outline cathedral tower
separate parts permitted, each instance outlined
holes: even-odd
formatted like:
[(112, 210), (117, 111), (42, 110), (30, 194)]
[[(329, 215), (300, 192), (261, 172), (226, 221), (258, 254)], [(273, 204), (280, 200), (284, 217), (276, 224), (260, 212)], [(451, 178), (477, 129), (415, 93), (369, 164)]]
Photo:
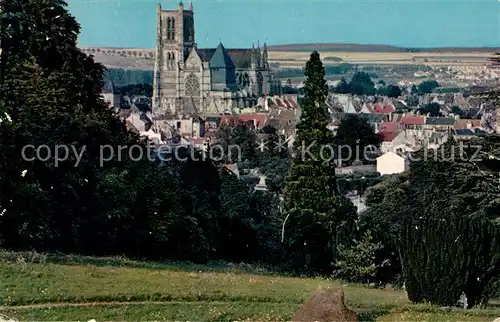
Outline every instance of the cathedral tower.
[(153, 107), (157, 112), (168, 111), (176, 111), (179, 107), (179, 98), (181, 97), (180, 78), (180, 71), (183, 67), (187, 57), (194, 46), (195, 39), (194, 28), (194, 14), (191, 3), (186, 11), (181, 0), (177, 10), (162, 10), (161, 4), (158, 4), (157, 13), (157, 26), (156, 49), (154, 81)]

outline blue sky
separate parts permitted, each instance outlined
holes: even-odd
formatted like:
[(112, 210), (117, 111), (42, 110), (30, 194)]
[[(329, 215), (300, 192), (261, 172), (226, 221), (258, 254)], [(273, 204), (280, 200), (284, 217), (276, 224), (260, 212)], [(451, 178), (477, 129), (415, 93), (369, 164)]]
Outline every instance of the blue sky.
[[(476, 47), (485, 46), (500, 47), (500, 0), (333, 0), (259, 0), (194, 0), (196, 39), (199, 47), (215, 47), (221, 39), (226, 47), (250, 47), (253, 42), (266, 42), (271, 45), (305, 43), (341, 43), (382, 44), (409, 47), (438, 47), (453, 46)], [(72, 13), (82, 25), (80, 44), (84, 46), (141, 47), (154, 48), (157, 0), (66, 0)], [(160, 0), (164, 8), (176, 8), (179, 0)], [(190, 0), (183, 0), (186, 7)]]

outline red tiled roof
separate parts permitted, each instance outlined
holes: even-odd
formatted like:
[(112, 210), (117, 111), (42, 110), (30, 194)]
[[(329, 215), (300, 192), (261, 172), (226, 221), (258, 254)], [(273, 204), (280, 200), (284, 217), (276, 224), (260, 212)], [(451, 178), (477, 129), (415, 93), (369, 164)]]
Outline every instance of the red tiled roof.
[(379, 132), (378, 134), (382, 141), (386, 142), (390, 142), (392, 141), (398, 136), (399, 132), (391, 132), (381, 131), (383, 132)]
[(408, 116), (404, 116), (401, 120), (400, 123), (406, 125), (424, 125), (425, 123), (425, 118), (422, 116), (410, 115), (406, 115)]
[(479, 119), (459, 119), (457, 120), (456, 121), (454, 127), (455, 130), (464, 129), (469, 129), (469, 124), (472, 129), (481, 127), (481, 120)]
[(289, 99), (284, 98), (283, 101), (285, 104), (287, 108), (293, 108), (293, 106)]
[(374, 112), (373, 105), (371, 104), (366, 104), (366, 106), (369, 112), (372, 113)]
[(396, 132), (398, 127), (398, 124), (395, 122), (385, 122), (385, 121), (381, 123), (380, 127), (380, 131), (389, 132)]
[(282, 101), (281, 99), (277, 98), (276, 97), (275, 101), (278, 106), (278, 107), (282, 107), (283, 108), (287, 107)]
[(394, 112), (395, 108), (392, 106), (388, 105), (384, 105), (381, 103), (377, 103), (373, 104), (371, 103), (367, 103), (366, 106), (369, 112), (374, 113), (390, 113)]
[(298, 104), (297, 103), (294, 99), (290, 99), (290, 101), (292, 105), (293, 108), (298, 108)]
[(258, 114), (243, 114), (236, 116), (230, 115), (226, 115), (222, 116), (221, 120), (221, 124), (227, 124), (231, 121), (240, 122), (252, 122), (254, 126), (259, 127), (264, 126), (267, 117), (266, 115)]

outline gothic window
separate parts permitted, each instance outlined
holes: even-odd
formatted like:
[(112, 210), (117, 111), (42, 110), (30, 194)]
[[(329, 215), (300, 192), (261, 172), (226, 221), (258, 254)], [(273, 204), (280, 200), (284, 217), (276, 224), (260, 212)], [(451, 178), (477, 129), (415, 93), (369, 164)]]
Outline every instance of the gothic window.
[(173, 17), (171, 20), (171, 40), (175, 40), (175, 20)]
[(259, 96), (263, 94), (263, 77), (261, 73), (258, 73), (257, 77), (258, 93)]
[(187, 96), (199, 96), (200, 92), (200, 86), (199, 81), (196, 75), (192, 73), (186, 77), (185, 82), (185, 91)]
[(243, 87), (248, 87), (250, 84), (249, 77), (247, 73), (246, 72), (243, 76), (243, 80), (242, 83)]
[(172, 29), (171, 22), (171, 18), (167, 18), (167, 40), (170, 40), (171, 38), (171, 27)]
[(171, 68), (174, 68), (175, 64), (175, 54), (173, 53), (171, 53)]
[(170, 53), (163, 53), (164, 57), (163, 55), (163, 69), (168, 69), (170, 62)]

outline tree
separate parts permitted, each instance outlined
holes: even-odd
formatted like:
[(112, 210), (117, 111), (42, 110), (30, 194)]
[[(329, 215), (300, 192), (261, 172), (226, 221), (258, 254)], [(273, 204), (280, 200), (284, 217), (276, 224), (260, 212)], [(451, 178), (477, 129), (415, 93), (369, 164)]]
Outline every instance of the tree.
[(298, 91), (298, 89), (294, 87), (290, 78), (288, 80), (287, 78), (286, 84), (282, 89), (284, 94), (296, 94)]
[(244, 162), (245, 161), (249, 162), (252, 166), (257, 163), (256, 138), (254, 130), (249, 126), (239, 120), (232, 120), (227, 124), (222, 125), (216, 134), (216, 143), (221, 147), (220, 151), (223, 153), (222, 158), (225, 162), (230, 163)]
[(380, 146), (381, 141), (372, 128), (367, 122), (356, 115), (348, 115), (343, 119), (341, 121), (335, 139), (335, 150), (339, 155), (340, 160), (346, 164), (350, 164), (356, 160), (364, 162), (368, 162), (374, 151)]
[(289, 217), (285, 231), (286, 244), (290, 263), (295, 269), (311, 273), (331, 274), (339, 250), (344, 245), (349, 243), (351, 233), (355, 226), (356, 211), (352, 203), (339, 193), (336, 180), (332, 146), (334, 139), (334, 135), (327, 127), (329, 119), (328, 113), (324, 106), (328, 93), (324, 68), (318, 52), (313, 52), (305, 68), (306, 79), (304, 89), (304, 94), (300, 103), (302, 111), (300, 121), (297, 125), (297, 132), (294, 147), (295, 153), (285, 187), (284, 196), (284, 213)]
[[(9, 27), (2, 30), (3, 46), (5, 79), (0, 85), (0, 197), (0, 242), (3, 249), (51, 251), (91, 255), (121, 255), (140, 258), (178, 260), (204, 263), (211, 259), (234, 259), (228, 249), (232, 242), (240, 246), (238, 258), (245, 261), (264, 261), (275, 264), (280, 262), (278, 202), (275, 195), (254, 192), (246, 185), (234, 184), (234, 190), (221, 179), (218, 169), (211, 160), (204, 159), (200, 151), (181, 146), (173, 151), (174, 159), (159, 159), (172, 151), (149, 151), (145, 141), (127, 130), (126, 126), (105, 103), (101, 97), (104, 68), (75, 46), (80, 26), (68, 12), (64, 2), (56, 0), (14, 0), (3, 2), (1, 24)], [(243, 147), (248, 159), (256, 159), (253, 130), (241, 124), (228, 140)], [(28, 160), (35, 153), (21, 154), (27, 145), (50, 147), (52, 156)], [(227, 239), (234, 226), (242, 228), (236, 232), (247, 233)], [(57, 146), (61, 154), (66, 146), (69, 150), (67, 155), (53, 155)], [(239, 212), (241, 203), (243, 200), (245, 212)], [(131, 78), (130, 73), (122, 71), (121, 75)]]
[(433, 80), (428, 80), (430, 81), (424, 81), (418, 85), (418, 93), (423, 94), (432, 93), (433, 90), (439, 87), (440, 87), (440, 85), (437, 81)]
[(419, 109), (418, 112), (423, 115), (427, 115), (428, 114), (432, 117), (437, 117), (442, 116), (441, 110), (441, 106), (437, 103), (430, 103), (425, 106)]
[(148, 97), (152, 97), (153, 95), (153, 89), (152, 85), (148, 84), (134, 84), (130, 85), (124, 86), (118, 88), (121, 94), (125, 96), (143, 95)]
[(362, 236), (361, 241), (355, 241), (353, 247), (347, 248), (340, 251), (339, 258), (337, 265), (339, 268), (335, 275), (347, 281), (357, 283), (368, 283), (375, 282), (378, 269), (378, 265), (376, 264), (377, 254), (384, 246), (380, 243), (374, 243), (372, 237), (369, 232)]
[[(91, 236), (101, 233), (86, 234), (97, 220), (105, 221), (103, 211), (98, 211), (99, 203), (93, 202), (100, 175), (96, 169), (104, 172), (117, 166), (117, 158), (101, 167), (102, 157), (100, 149), (103, 145), (117, 146), (121, 144), (128, 145), (138, 143), (138, 138), (128, 132), (125, 126), (106, 106), (100, 97), (103, 67), (76, 47), (79, 26), (71, 15), (66, 11), (64, 1), (11, 1), (4, 3), (5, 15), (2, 19), (10, 19), (12, 29), (6, 30), (10, 40), (2, 44), (9, 57), (5, 65), (6, 77), (0, 92), (7, 111), (12, 117), (15, 127), (2, 129), (3, 150), (7, 156), (0, 165), (9, 174), (1, 178), (1, 183), (7, 193), (2, 197), (12, 201), (4, 220), (10, 224), (2, 224), (4, 242), (12, 248), (26, 248), (35, 247), (40, 250), (58, 249), (64, 251), (81, 251), (85, 248), (90, 249)], [(80, 151), (85, 148), (79, 163), (75, 168), (76, 157), (73, 153), (63, 160), (56, 160), (54, 154), (47, 160), (37, 159), (30, 161), (22, 157), (22, 148), (31, 143), (36, 147), (43, 145), (53, 148), (59, 146)], [(115, 220), (124, 213), (110, 211), (108, 221)], [(18, 176), (22, 169), (28, 174), (24, 177)], [(32, 198), (34, 203), (25, 203), (26, 198)]]
[(376, 88), (375, 90), (374, 84), (369, 74), (368, 74), (364, 72), (356, 72), (353, 76), (351, 80), (350, 85), (351, 93), (355, 95), (372, 95), (376, 93)]
[(418, 106), (420, 102), (417, 95), (409, 95), (408, 97), (407, 95), (406, 102), (407, 106), (411, 107), (415, 107)]
[[(451, 139), (441, 150), (425, 157), (424, 152), (419, 152), (411, 166), (406, 204), (406, 209), (400, 213), (401, 223), (397, 241), (408, 295), (412, 302), (428, 302), (440, 305), (454, 305), (463, 291), (467, 295), (468, 307), (487, 302), (491, 285), (500, 274), (500, 230), (498, 223), (500, 205), (498, 201), (500, 158), (497, 153), (500, 142), (497, 137), (485, 137), (461, 146)], [(482, 146), (481, 161), (475, 156), (477, 143)]]
[(335, 86), (333, 91), (336, 93), (341, 94), (347, 94), (351, 92), (350, 86), (344, 77), (342, 77), (339, 83)]
[(454, 115), (459, 115), (459, 116), (465, 113), (461, 110), (459, 106), (454, 105), (451, 109), (451, 113), (456, 114)]
[(397, 98), (397, 97), (401, 96), (402, 91), (401, 90), (397, 85), (392, 85), (392, 84), (386, 87), (383, 87), (379, 89), (379, 94), (393, 98)]
[(373, 263), (377, 269), (374, 277), (374, 281), (382, 284), (398, 282), (401, 275), (401, 266), (399, 254), (397, 248), (397, 240), (401, 225), (401, 214), (406, 210), (408, 183), (408, 176), (406, 173), (399, 175), (386, 177), (384, 181), (367, 189), (365, 194), (367, 210), (360, 214), (358, 225), (360, 235), (369, 234), (372, 238), (371, 243), (383, 245), (376, 251)]
[(287, 146), (282, 145), (286, 145), (285, 137), (281, 135), (278, 135), (276, 128), (268, 125), (262, 129), (263, 134), (267, 134), (267, 143), (265, 149), (259, 155), (259, 166), (260, 172), (266, 176), (266, 186), (271, 193), (282, 194), (284, 188), (284, 184), (290, 165), (290, 155)]
[(221, 196), (222, 214), (218, 221), (220, 229), (219, 233), (220, 243), (219, 247), (218, 258), (234, 261), (256, 261), (260, 258), (266, 258), (272, 261), (277, 259), (277, 253), (281, 247), (279, 243), (279, 229), (280, 223), (278, 217), (278, 204), (274, 197), (264, 192), (259, 192), (251, 190), (249, 194), (249, 186), (244, 182), (232, 174), (222, 174)]

